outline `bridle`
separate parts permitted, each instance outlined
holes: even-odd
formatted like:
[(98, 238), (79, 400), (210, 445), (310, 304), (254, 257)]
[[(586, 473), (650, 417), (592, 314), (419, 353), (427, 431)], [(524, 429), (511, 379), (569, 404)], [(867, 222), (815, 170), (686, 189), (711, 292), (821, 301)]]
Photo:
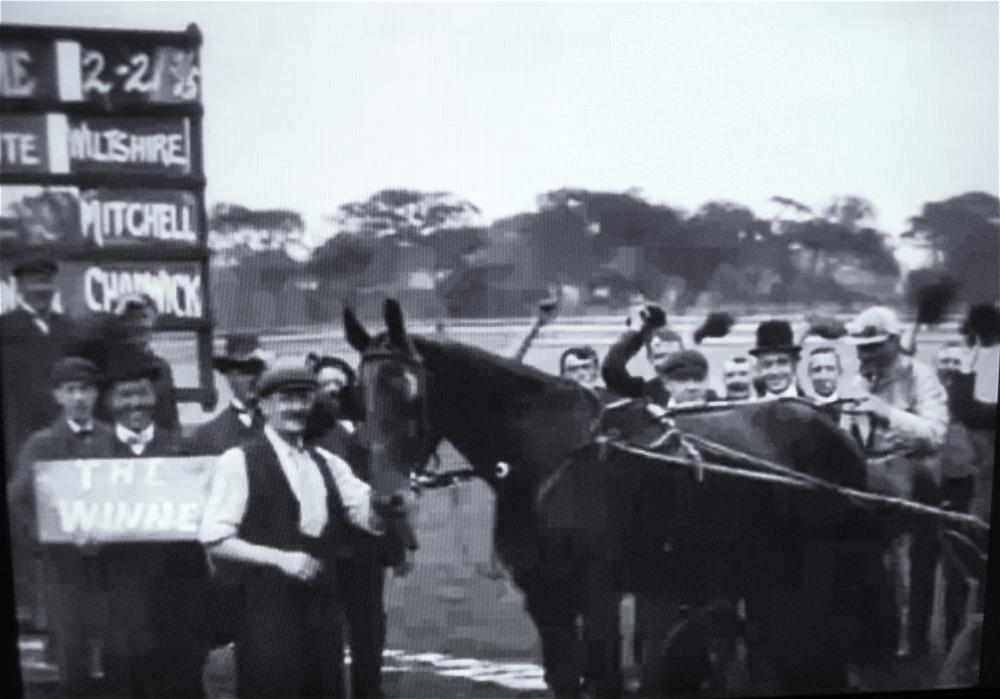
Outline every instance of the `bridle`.
[[(420, 481), (436, 471), (441, 462), (437, 451), (441, 437), (431, 432), (427, 395), (427, 370), (420, 359), (387, 349), (365, 351), (361, 358), (358, 375), (360, 384), (364, 379), (364, 366), (376, 362), (393, 363), (405, 367), (409, 374), (415, 377), (417, 383), (415, 392), (418, 405), (415, 417), (415, 424), (418, 435), (418, 442), (411, 463), (411, 486), (416, 488), (421, 487)], [(361, 385), (362, 401), (365, 393)], [(365, 409), (366, 415), (370, 407), (366, 405)], [(430, 464), (434, 465), (433, 469), (428, 468)]]

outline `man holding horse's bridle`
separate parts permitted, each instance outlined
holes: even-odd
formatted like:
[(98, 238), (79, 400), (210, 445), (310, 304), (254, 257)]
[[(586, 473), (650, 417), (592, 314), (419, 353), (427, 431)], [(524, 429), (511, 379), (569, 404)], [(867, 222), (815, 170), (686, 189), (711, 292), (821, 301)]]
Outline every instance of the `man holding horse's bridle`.
[(238, 696), (261, 697), (345, 696), (342, 668), (343, 639), (335, 573), (336, 554), (346, 526), (353, 526), (381, 536), (387, 519), (406, 516), (405, 496), (390, 504), (383, 503), (340, 457), (306, 445), (302, 438), (317, 393), (317, 378), (301, 361), (277, 363), (262, 374), (257, 387), (258, 404), (266, 423), (261, 435), (221, 455), (212, 482), (199, 537), (216, 566), (219, 579), (228, 581), (230, 590), (237, 598), (239, 611), (235, 634)]

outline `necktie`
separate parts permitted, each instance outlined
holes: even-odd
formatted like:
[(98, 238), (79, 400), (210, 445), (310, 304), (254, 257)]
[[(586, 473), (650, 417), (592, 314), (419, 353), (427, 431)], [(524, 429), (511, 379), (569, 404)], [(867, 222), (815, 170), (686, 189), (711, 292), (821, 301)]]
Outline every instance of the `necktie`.
[(126, 439), (132, 452), (137, 456), (142, 454), (146, 445), (139, 435), (131, 435)]

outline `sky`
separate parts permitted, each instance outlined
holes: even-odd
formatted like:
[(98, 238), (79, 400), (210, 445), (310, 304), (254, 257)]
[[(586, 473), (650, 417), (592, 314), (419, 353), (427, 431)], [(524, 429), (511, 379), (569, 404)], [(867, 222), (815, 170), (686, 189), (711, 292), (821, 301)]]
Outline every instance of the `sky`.
[(537, 194), (566, 186), (613, 191), (639, 188), (648, 200), (693, 210), (708, 200), (725, 199), (748, 205), (763, 217), (776, 212), (768, 198), (778, 194), (819, 206), (836, 194), (864, 195), (876, 205), (879, 228), (897, 235), (924, 203), (973, 190), (998, 194), (1000, 150), (998, 3), (880, 3), (430, 4), (243, 2), (3, 2), (2, 22), (174, 30), (196, 21), (203, 33), (205, 161), (209, 203), (227, 201), (255, 208), (289, 208), (302, 212), (312, 226), (339, 206), (389, 186), (453, 192), (480, 206), (486, 221), (535, 208)]

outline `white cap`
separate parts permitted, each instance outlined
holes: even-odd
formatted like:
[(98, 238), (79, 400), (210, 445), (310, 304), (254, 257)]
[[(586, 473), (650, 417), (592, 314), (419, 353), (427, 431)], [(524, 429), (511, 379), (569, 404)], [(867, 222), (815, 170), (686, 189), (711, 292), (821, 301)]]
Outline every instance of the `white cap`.
[(889, 307), (881, 306), (876, 306), (867, 309), (859, 314), (854, 320), (846, 324), (847, 335), (846, 340), (849, 344), (856, 345), (878, 344), (885, 341), (891, 336), (900, 336), (902, 333), (900, 320), (896, 312)]

